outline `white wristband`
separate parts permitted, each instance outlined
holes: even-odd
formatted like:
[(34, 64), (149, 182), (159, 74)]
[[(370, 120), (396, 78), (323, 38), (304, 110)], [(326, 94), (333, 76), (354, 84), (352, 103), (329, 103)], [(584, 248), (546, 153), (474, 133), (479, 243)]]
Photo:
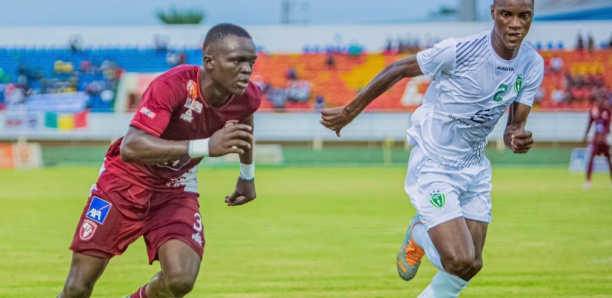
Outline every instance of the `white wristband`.
[(254, 180), (254, 175), (255, 167), (254, 163), (249, 164), (245, 164), (241, 163), (240, 166), (240, 176), (243, 180), (252, 181)]
[(189, 147), (188, 152), (190, 157), (195, 158), (201, 157), (205, 157), (209, 156), (209, 139), (199, 139), (197, 140), (191, 140), (189, 143)]

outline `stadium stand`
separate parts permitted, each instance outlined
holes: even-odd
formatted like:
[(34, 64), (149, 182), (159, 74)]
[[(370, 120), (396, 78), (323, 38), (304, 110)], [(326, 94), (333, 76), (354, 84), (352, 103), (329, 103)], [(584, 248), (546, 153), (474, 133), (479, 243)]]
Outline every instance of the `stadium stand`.
[[(201, 50), (197, 48), (159, 50), (117, 46), (110, 48), (71, 49), (67, 48), (0, 48), (0, 91), (15, 89), (5, 87), (11, 84), (18, 88), (23, 88), (26, 95), (41, 93), (76, 92), (86, 92), (89, 96), (89, 107), (92, 112), (113, 112), (113, 100), (121, 74), (125, 72), (152, 73), (162, 72), (179, 63), (201, 65)], [(381, 53), (363, 53), (361, 48), (351, 52), (334, 50), (325, 52), (309, 50), (301, 54), (268, 54), (261, 51), (251, 80), (262, 87), (266, 94), (262, 109), (270, 111), (313, 111), (323, 98), (325, 106), (332, 107), (346, 104), (382, 69), (391, 62), (409, 56), (398, 51), (385, 51)], [(568, 109), (585, 109), (591, 104), (595, 96), (609, 95), (612, 84), (612, 62), (608, 50), (585, 51), (541, 50), (547, 69), (536, 107), (543, 110)], [(429, 84), (429, 80), (405, 80), (394, 87), (369, 106), (368, 110), (401, 111), (410, 111), (416, 108)], [(5, 92), (0, 92), (0, 110), (4, 105), (7, 97)], [(549, 41), (549, 49), (554, 47)]]

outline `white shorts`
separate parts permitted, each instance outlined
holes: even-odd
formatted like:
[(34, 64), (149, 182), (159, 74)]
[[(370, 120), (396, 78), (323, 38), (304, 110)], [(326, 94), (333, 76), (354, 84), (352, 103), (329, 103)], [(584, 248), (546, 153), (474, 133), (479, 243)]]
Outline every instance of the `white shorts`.
[(480, 163), (464, 168), (458, 168), (441, 165), (427, 157), (417, 145), (412, 150), (409, 158), (407, 175), (405, 182), (405, 190), (427, 230), (437, 225), (462, 216), (467, 219), (489, 223), (491, 223), (492, 211), (490, 195), (492, 187), (491, 180), (492, 175), (490, 161), (485, 157)]

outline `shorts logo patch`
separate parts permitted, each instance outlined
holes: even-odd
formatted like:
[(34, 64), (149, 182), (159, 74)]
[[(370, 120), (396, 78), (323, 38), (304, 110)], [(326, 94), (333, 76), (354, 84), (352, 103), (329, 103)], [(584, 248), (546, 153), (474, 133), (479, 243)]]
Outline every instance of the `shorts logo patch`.
[(107, 215), (111, 208), (112, 204), (94, 196), (92, 200), (89, 208), (87, 212), (86, 217), (98, 223), (103, 224)]
[(442, 210), (445, 204), (445, 195), (438, 190), (436, 190), (432, 192), (430, 196), (430, 203), (435, 207)]
[(93, 237), (97, 227), (96, 223), (92, 222), (92, 221), (85, 219), (80, 229), (79, 235), (81, 240), (83, 241), (87, 241), (91, 239)]

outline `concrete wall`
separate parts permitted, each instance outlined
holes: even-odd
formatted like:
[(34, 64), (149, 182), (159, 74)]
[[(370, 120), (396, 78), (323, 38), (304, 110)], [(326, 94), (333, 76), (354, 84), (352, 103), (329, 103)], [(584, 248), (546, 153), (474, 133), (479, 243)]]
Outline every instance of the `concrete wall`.
[[(257, 140), (264, 141), (310, 141), (315, 139), (328, 140), (361, 141), (380, 141), (386, 138), (391, 138), (402, 142), (405, 138), (405, 130), (409, 127), (410, 113), (364, 113), (342, 131), (342, 138), (338, 139), (333, 132), (327, 130), (319, 123), (320, 115), (316, 113), (256, 113), (255, 118), (255, 135)], [(15, 140), (20, 137), (43, 139), (64, 139), (109, 140), (121, 137), (127, 129), (133, 114), (91, 114), (89, 120), (89, 127), (85, 129), (69, 131), (58, 131), (53, 129), (43, 128), (32, 130), (22, 130), (8, 129), (5, 125), (5, 114), (0, 112), (0, 140)], [(529, 118), (527, 129), (533, 131), (536, 141), (557, 142), (581, 142), (588, 120), (586, 112), (567, 112), (543, 113), (533, 112)], [(505, 115), (499, 122), (489, 139), (498, 141), (502, 136), (506, 121)]]

